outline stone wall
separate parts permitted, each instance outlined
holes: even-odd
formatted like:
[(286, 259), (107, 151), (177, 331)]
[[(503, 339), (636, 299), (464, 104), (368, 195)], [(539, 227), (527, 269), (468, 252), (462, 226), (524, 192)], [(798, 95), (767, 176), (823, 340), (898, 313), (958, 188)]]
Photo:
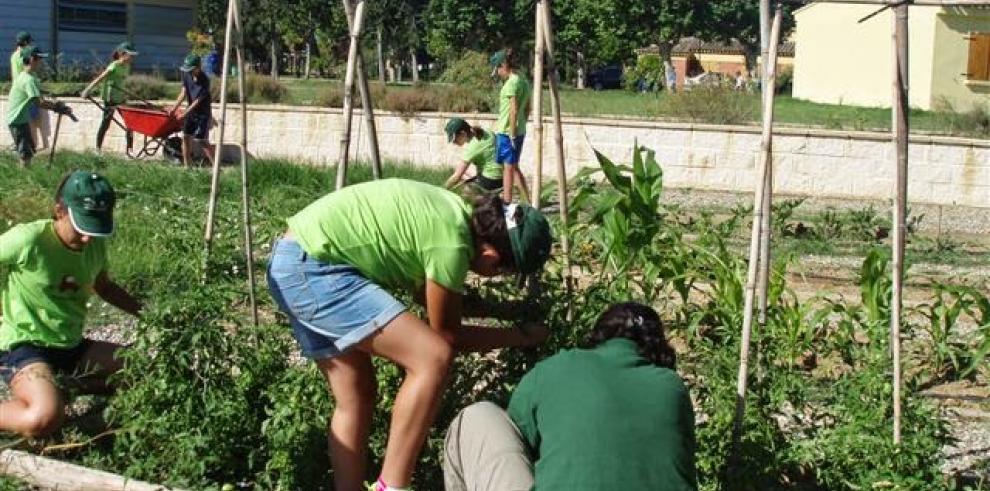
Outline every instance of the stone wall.
[[(628, 161), (634, 141), (655, 150), (665, 173), (665, 183), (672, 187), (741, 192), (753, 190), (756, 158), (761, 144), (758, 127), (699, 125), (620, 119), (564, 118), (563, 133), (568, 173), (572, 174), (582, 166), (595, 166), (591, 145), (617, 162)], [(774, 141), (776, 193), (832, 198), (885, 199), (891, 196), (894, 184), (893, 148), (887, 134), (780, 128)], [(990, 204), (990, 141), (915, 135), (910, 146), (910, 202), (988, 208)], [(248, 108), (249, 152), (257, 158), (280, 158), (320, 165), (331, 165), (337, 161), (342, 127), (341, 111), (337, 109), (259, 105)], [(448, 115), (430, 113), (408, 118), (386, 113), (375, 117), (384, 159), (410, 162), (419, 165), (452, 167), (459, 156), (458, 148), (447, 143), (442, 129)], [(91, 104), (81, 100), (67, 100), (76, 110), (80, 123), (64, 121), (58, 147), (82, 151), (93, 147), (100, 112)], [(368, 158), (367, 130), (357, 111), (352, 132), (352, 152), (359, 160)], [(543, 175), (555, 173), (554, 132), (549, 120), (545, 122)], [(535, 130), (531, 123), (522, 163), (527, 174), (532, 174)], [(228, 116), (227, 142), (237, 141), (241, 116), (235, 104)], [(113, 127), (106, 143), (107, 150), (122, 151), (124, 143), (122, 131)], [(462, 115), (470, 122), (490, 128), (494, 121), (490, 115)], [(9, 134), (5, 131), (0, 144), (10, 144)], [(0, 112), (6, 113), (6, 99), (0, 99)]]

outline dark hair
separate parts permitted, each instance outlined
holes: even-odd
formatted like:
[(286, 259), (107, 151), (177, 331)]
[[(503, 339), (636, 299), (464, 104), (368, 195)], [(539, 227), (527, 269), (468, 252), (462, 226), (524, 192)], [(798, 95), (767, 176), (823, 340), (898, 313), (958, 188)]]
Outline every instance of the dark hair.
[(659, 316), (655, 310), (648, 306), (633, 302), (612, 304), (599, 318), (587, 340), (590, 348), (614, 338), (624, 338), (632, 340), (637, 344), (639, 354), (655, 365), (672, 369), (676, 369), (676, 353), (667, 342)]
[(120, 51), (119, 51), (116, 49), (114, 49), (113, 53), (112, 51), (111, 60), (114, 61), (120, 59), (121, 55)]
[(518, 61), (517, 56), (512, 48), (507, 48), (504, 50), (505, 58), (503, 62), (508, 68), (513, 69), (518, 68)]
[(483, 137), (485, 132), (480, 126), (472, 126), (467, 122), (462, 120), (461, 124), (455, 129), (455, 134), (466, 133), (474, 138), (479, 139)]
[[(500, 255), (502, 265), (511, 269), (515, 269), (515, 262), (504, 214), (504, 204), (500, 196), (494, 195), (486, 195), (475, 200), (470, 223), (473, 238), (476, 244), (482, 242), (492, 245)], [(521, 209), (516, 212), (521, 215)]]
[[(74, 171), (70, 170), (61, 178), (55, 192), (54, 201), (57, 206), (64, 207), (65, 203), (62, 196), (65, 185), (69, 178), (73, 173)], [(56, 219), (53, 213), (52, 220)]]
[(16, 41), (14, 46), (20, 48), (28, 46), (32, 43), (30, 39), (25, 39), (27, 40), (20, 41)]

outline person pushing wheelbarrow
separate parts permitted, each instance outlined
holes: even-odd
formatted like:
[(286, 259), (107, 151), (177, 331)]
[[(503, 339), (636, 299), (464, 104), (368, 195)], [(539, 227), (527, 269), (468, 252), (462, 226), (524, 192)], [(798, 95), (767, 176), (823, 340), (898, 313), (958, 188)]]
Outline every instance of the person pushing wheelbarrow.
[[(96, 144), (97, 152), (101, 151), (105, 137), (118, 106), (126, 102), (126, 91), (124, 87), (125, 82), (131, 71), (131, 66), (135, 57), (138, 53), (131, 42), (124, 42), (116, 47), (112, 55), (112, 60), (108, 67), (87, 86), (81, 93), (81, 98), (88, 99), (92, 91), (98, 84), (102, 83), (100, 95), (103, 103), (101, 107), (103, 111), (102, 119), (97, 134)], [(128, 151), (133, 147), (133, 132), (125, 128), (127, 147)]]
[(213, 160), (214, 147), (209, 143), (209, 131), (213, 122), (211, 111), (211, 103), (210, 80), (202, 68), (202, 61), (199, 55), (190, 54), (185, 57), (183, 64), (180, 68), (182, 72), (182, 88), (174, 106), (169, 112), (170, 116), (176, 115), (184, 99), (189, 103), (185, 111), (177, 117), (183, 121), (182, 144), (183, 163), (187, 168), (191, 166), (192, 140), (198, 141), (207, 160), (212, 164)]

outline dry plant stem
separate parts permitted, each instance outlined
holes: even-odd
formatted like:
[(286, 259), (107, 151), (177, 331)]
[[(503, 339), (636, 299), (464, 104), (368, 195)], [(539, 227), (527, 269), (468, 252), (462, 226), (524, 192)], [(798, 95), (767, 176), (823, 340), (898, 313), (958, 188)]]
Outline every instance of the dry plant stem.
[(901, 444), (901, 381), (900, 336), (903, 284), (906, 204), (908, 188), (908, 136), (909, 132), (908, 109), (908, 68), (908, 4), (901, 4), (894, 7), (893, 24), (893, 51), (894, 57), (892, 123), (896, 160), (896, 179), (892, 254), (893, 260), (892, 269), (893, 281), (890, 324), (893, 371), (893, 437), (895, 444)]
[[(759, 261), (764, 195), (768, 188), (764, 186), (772, 157), (770, 153), (774, 111), (774, 90), (764, 92), (763, 128), (762, 135), (762, 149), (757, 175), (750, 249), (741, 338), (739, 368), (737, 382), (736, 408), (733, 432), (733, 440), (731, 462), (737, 458), (745, 410), (745, 399), (747, 383), (749, 352), (756, 284)], [(775, 16), (771, 31), (770, 47), (765, 84), (772, 87), (775, 83), (777, 54), (782, 13), (778, 8)]]
[[(353, 90), (357, 65), (359, 46), (359, 39), (363, 24), (365, 4), (363, 0), (359, 0), (355, 9), (353, 21), (350, 28), (350, 43), (344, 88), (343, 113), (344, 120), (336, 178), (336, 189), (342, 189), (346, 184), (346, 180), (353, 113)], [(346, 3), (350, 0), (341, 0)]]
[(537, 3), (535, 11), (535, 35), (533, 85), (532, 114), (535, 132), (534, 141), (535, 148), (534, 155), (534, 170), (533, 183), (530, 200), (531, 204), (536, 208), (540, 208), (540, 199), (542, 188), (543, 156), (543, 133), (542, 108), (542, 87), (544, 66), (544, 53), (543, 22), (542, 18), (544, 6), (542, 0)]
[[(553, 42), (552, 15), (550, 0), (541, 0), (542, 9), (543, 39), (546, 52), (546, 66), (550, 90), (551, 105), (554, 125), (555, 150), (558, 187), (559, 209), (564, 232), (561, 236), (562, 251), (564, 256), (564, 267), (563, 276), (568, 293), (573, 287), (572, 282), (573, 276), (571, 268), (569, 239), (567, 231), (569, 230), (567, 183), (564, 155), (563, 139), (560, 106), (559, 90), (555, 67)], [(566, 319), (571, 320), (573, 314), (569, 307)]]

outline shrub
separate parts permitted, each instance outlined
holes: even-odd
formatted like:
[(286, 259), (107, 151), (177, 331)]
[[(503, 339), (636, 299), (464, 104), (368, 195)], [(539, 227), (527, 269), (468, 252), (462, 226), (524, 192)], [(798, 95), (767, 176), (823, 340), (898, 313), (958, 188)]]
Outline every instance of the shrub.
[(437, 92), (438, 107), (439, 111), (468, 113), (473, 112), (489, 112), (493, 110), (493, 103), (494, 91), (484, 92), (464, 86), (450, 86), (433, 89)]
[(415, 89), (408, 90), (391, 91), (386, 94), (383, 106), (385, 110), (393, 111), (401, 115), (406, 117), (414, 115), (419, 112), (436, 111), (439, 105), (436, 95), (431, 89)]
[(740, 124), (753, 121), (759, 115), (758, 102), (758, 97), (740, 93), (729, 88), (720, 86), (698, 86), (688, 90), (684, 90), (664, 98), (665, 109), (664, 113), (680, 118), (695, 122), (718, 124)]
[(492, 79), (488, 58), (485, 54), (474, 51), (468, 51), (463, 54), (446, 69), (439, 78), (439, 82), (484, 91), (494, 91), (495, 85)]
[(793, 68), (783, 68), (776, 74), (775, 83), (775, 90), (777, 94), (791, 94), (793, 85)]
[(639, 57), (635, 67), (626, 71), (623, 77), (625, 88), (629, 90), (639, 90), (641, 80), (646, 87), (652, 90), (657, 90), (663, 86), (665, 79), (665, 69), (662, 61), (659, 55), (647, 54)]
[[(270, 77), (256, 74), (248, 74), (245, 79), (245, 91), (248, 103), (277, 103), (282, 101), (286, 96), (288, 92), (286, 87), (281, 82)], [(228, 83), (227, 92), (228, 102), (240, 102), (239, 95), (238, 78), (229, 78)], [(221, 85), (219, 79), (214, 79), (211, 84), (211, 94), (214, 101), (218, 101), (220, 93)]]
[(943, 97), (937, 100), (934, 108), (936, 125), (940, 130), (947, 133), (964, 135), (981, 138), (990, 138), (990, 106), (973, 105), (968, 111), (959, 112), (949, 100)]
[[(317, 95), (316, 104), (323, 107), (343, 107), (343, 89), (341, 84), (325, 89)], [(373, 107), (377, 109), (382, 108), (388, 91), (385, 85), (377, 82), (369, 82), (369, 89)], [(360, 97), (360, 93), (355, 86), (354, 99), (355, 107), (360, 107), (361, 102)]]
[(140, 74), (134, 74), (127, 78), (125, 84), (128, 99), (135, 101), (145, 100), (152, 101), (164, 99), (168, 98), (172, 91), (164, 79), (148, 75)]

